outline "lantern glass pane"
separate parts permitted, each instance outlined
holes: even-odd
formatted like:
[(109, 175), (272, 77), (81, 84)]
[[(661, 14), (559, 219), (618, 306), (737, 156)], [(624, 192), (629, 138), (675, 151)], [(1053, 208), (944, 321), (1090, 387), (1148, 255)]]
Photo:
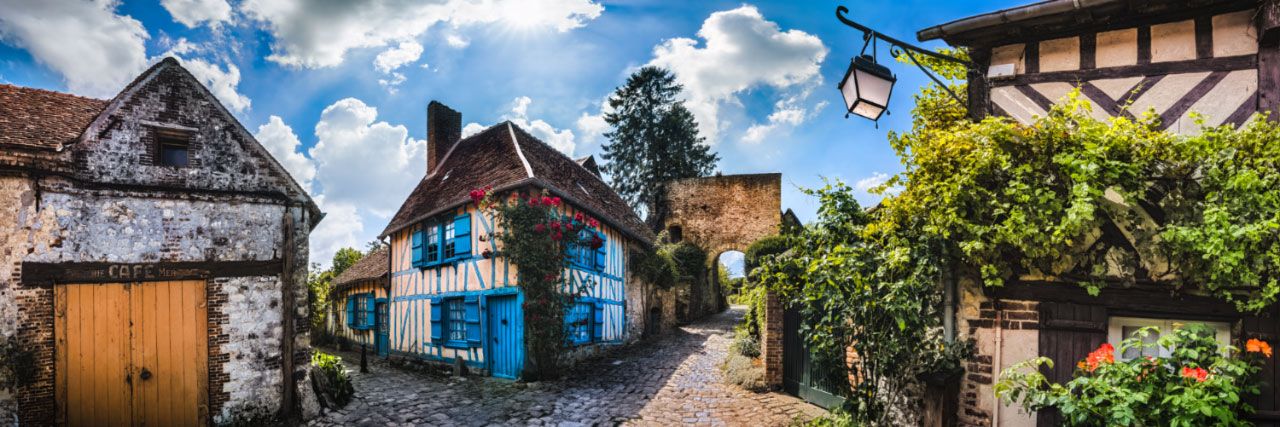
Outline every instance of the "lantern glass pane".
[(851, 109), (851, 113), (873, 120), (877, 120), (884, 109), (871, 104), (867, 102), (860, 102)]
[(840, 88), (846, 105), (845, 111), (851, 111), (858, 100), (857, 86), (852, 73), (849, 73), (848, 78)]
[(858, 88), (858, 92), (859, 98), (881, 106), (886, 106), (888, 102), (893, 82), (880, 76), (859, 69), (854, 71)]

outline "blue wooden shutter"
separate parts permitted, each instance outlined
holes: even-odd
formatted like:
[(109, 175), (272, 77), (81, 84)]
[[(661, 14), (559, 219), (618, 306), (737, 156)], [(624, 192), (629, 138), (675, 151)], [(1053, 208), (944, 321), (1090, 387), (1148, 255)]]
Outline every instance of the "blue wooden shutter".
[(594, 306), (592, 322), (592, 341), (602, 341), (603, 336), (604, 318), (604, 303), (601, 301), (594, 301)]
[(411, 233), (412, 247), (412, 266), (417, 267), (421, 267), (425, 264), (423, 249), (424, 249), (423, 234), (424, 229), (421, 228)]
[(462, 258), (470, 254), (471, 249), (470, 222), (470, 214), (466, 214), (454, 218), (454, 250), (455, 258)]
[(355, 322), (355, 295), (348, 295), (346, 298), (346, 323), (348, 327), (352, 327)]
[(467, 341), (469, 346), (474, 347), (480, 346), (482, 342), (480, 316), (479, 303), (479, 299), (477, 295), (469, 295), (465, 297), (464, 302)]
[(437, 345), (442, 343), (443, 322), (442, 313), (442, 298), (433, 298), (430, 300), (431, 310), (431, 339), (432, 343)]
[(608, 241), (603, 233), (596, 232), (596, 237), (600, 238), (604, 244), (599, 248), (595, 249), (594, 258), (594, 265), (596, 269), (602, 271), (605, 269), (607, 262), (607, 254), (606, 250)]
[(368, 329), (373, 329), (376, 322), (376, 299), (374, 293), (367, 293), (366, 300), (366, 314), (365, 312), (366, 320), (364, 326)]

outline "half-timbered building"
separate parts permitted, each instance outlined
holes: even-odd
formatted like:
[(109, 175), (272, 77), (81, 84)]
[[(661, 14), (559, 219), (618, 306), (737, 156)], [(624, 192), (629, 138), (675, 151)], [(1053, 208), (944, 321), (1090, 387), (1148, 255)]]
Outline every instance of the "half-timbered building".
[(323, 216), (309, 196), (215, 97), (174, 59), (168, 57), (149, 68), (109, 101), (0, 84), (0, 295), (0, 338), (10, 345), (5, 367), (30, 376), (11, 393), (0, 390), (0, 418), (26, 425), (173, 425), (244, 424), (293, 416), (298, 407), (313, 415), (319, 411), (308, 379), (309, 343), (305, 290), (309, 233)]
[(336, 339), (344, 341), (347, 345), (364, 346), (379, 356), (388, 356), (389, 326), (387, 291), (390, 248), (385, 246), (363, 257), (333, 279), (327, 327)]
[[(940, 39), (952, 45), (966, 47), (976, 66), (969, 72), (969, 112), (976, 119), (996, 114), (1029, 124), (1073, 90), (1092, 105), (1095, 118), (1141, 115), (1153, 111), (1161, 128), (1189, 135), (1201, 131), (1194, 113), (1208, 126), (1241, 125), (1256, 118), (1255, 113), (1276, 111), (1280, 101), (1280, 13), (1275, 1), (1225, 1), (1051, 0), (961, 19), (922, 30), (916, 34), (921, 41)], [(1231, 303), (1185, 291), (1175, 292), (1165, 283), (1169, 269), (1153, 252), (1136, 249), (1151, 244), (1126, 233), (1126, 216), (1113, 215), (1088, 241), (1091, 253), (1105, 253), (1123, 267), (1111, 269), (1117, 285), (1104, 288), (1096, 298), (1065, 277), (1072, 277), (1070, 265), (1055, 274), (1026, 274), (1000, 288), (987, 288), (971, 277), (961, 277), (950, 286), (958, 287), (954, 301), (959, 336), (975, 339), (979, 346), (964, 375), (950, 392), (954, 404), (937, 406), (958, 419), (960, 425), (1054, 425), (1058, 421), (1054, 413), (1023, 414), (1018, 407), (1001, 405), (991, 387), (1002, 369), (1037, 356), (1048, 356), (1058, 363), (1042, 370), (1052, 382), (1069, 381), (1076, 362), (1105, 341), (1116, 345), (1138, 327), (1160, 326), (1166, 333), (1179, 323), (1205, 323), (1216, 329), (1216, 338), (1223, 344), (1241, 345), (1247, 338), (1278, 339), (1275, 313), (1256, 315), (1238, 312)], [(1279, 378), (1274, 361), (1269, 361), (1261, 374), (1267, 385), (1253, 401), (1258, 425), (1276, 425), (1280, 420)], [(1159, 203), (1130, 203), (1108, 196), (1107, 206), (1134, 214), (1133, 221), (1161, 222)], [(1120, 359), (1141, 356), (1126, 353)]]
[(583, 213), (600, 221), (599, 236), (606, 242), (599, 250), (570, 254), (573, 266), (564, 273), (569, 286), (586, 288), (570, 310), (566, 321), (570, 326), (570, 358), (582, 356), (604, 346), (636, 340), (644, 330), (650, 303), (628, 265), (630, 250), (652, 243), (655, 237), (637, 215), (601, 178), (591, 159), (573, 160), (509, 122), (500, 123), (461, 139), (461, 114), (433, 100), (428, 107), (427, 172), (381, 234), (390, 243), (389, 310), (389, 354), (454, 364), (459, 359), (471, 368), (502, 378), (520, 378), (525, 363), (523, 296), (517, 285), (517, 267), (501, 256), (485, 257), (484, 252), (500, 255), (492, 212), (480, 212), (468, 192), (491, 186), (495, 192), (544, 190), (563, 200), (562, 214)]

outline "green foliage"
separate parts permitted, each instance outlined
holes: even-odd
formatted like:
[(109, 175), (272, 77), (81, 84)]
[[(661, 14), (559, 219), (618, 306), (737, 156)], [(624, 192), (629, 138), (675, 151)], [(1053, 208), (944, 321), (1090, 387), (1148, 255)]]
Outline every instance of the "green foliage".
[(631, 75), (624, 86), (617, 88), (608, 101), (613, 111), (605, 114), (603, 119), (614, 128), (604, 135), (610, 140), (603, 147), (604, 170), (611, 178), (614, 189), (637, 211), (644, 210), (652, 227), (663, 215), (659, 210), (659, 198), (666, 192), (666, 183), (679, 179), (707, 176), (714, 172), (718, 157), (698, 134), (697, 126), (692, 114), (681, 101), (675, 101), (682, 90), (671, 71), (646, 65)]
[(760, 331), (764, 328), (766, 295), (767, 289), (765, 286), (755, 284), (750, 282), (746, 282), (739, 295), (737, 302), (739, 304), (747, 305), (748, 309), (745, 315), (743, 323), (739, 327), (745, 329), (748, 333), (757, 338), (760, 336)]
[(332, 300), (333, 280), (345, 270), (365, 256), (380, 248), (381, 243), (375, 240), (365, 244), (369, 252), (363, 253), (353, 248), (342, 248), (334, 254), (330, 267), (322, 270), (319, 263), (312, 263), (309, 270), (307, 282), (309, 315), (315, 344), (323, 345), (328, 343), (332, 337), (325, 328), (329, 306)]
[(652, 249), (647, 249), (633, 255), (638, 260), (636, 264), (636, 272), (639, 277), (649, 283), (668, 288), (675, 284), (680, 279), (680, 273), (669, 252)]
[[(332, 260), (332, 270), (335, 277), (360, 260), (365, 254), (354, 248), (342, 248), (335, 253)], [(377, 248), (371, 248), (371, 252)]]
[(331, 388), (329, 391), (335, 399), (337, 404), (341, 406), (345, 405), (354, 394), (354, 388), (343, 364), (339, 356), (327, 354), (317, 351), (313, 351), (311, 361), (314, 368), (327, 379), (328, 384)]
[(472, 191), (472, 198), (483, 211), (491, 211), (499, 230), (494, 236), (501, 245), (498, 254), (489, 254), (486, 250), (484, 256), (503, 256), (516, 266), (519, 276), (517, 283), (524, 296), (523, 311), (525, 319), (525, 343), (531, 365), (526, 367), (524, 378), (534, 380), (558, 376), (559, 357), (568, 340), (565, 316), (575, 298), (594, 285), (590, 281), (579, 282), (577, 288), (572, 287), (565, 273), (571, 264), (566, 254), (582, 245), (595, 249), (604, 243), (594, 236), (593, 229), (598, 228), (598, 222), (579, 213), (574, 217), (564, 216), (560, 198), (548, 196), (545, 190), (526, 194), (514, 192), (500, 196), (487, 189)]
[[(1250, 351), (1241, 353), (1232, 348), (1219, 348), (1212, 330), (1201, 324), (1192, 324), (1160, 337), (1156, 343), (1144, 344), (1142, 338), (1159, 331), (1154, 328), (1144, 328), (1122, 343), (1119, 351), (1163, 348), (1171, 357), (1151, 357), (1115, 362), (1110, 345), (1105, 345), (1078, 364), (1071, 381), (1065, 384), (1050, 383), (1037, 369), (1042, 364), (1052, 367), (1054, 361), (1043, 357), (1022, 362), (1002, 372), (1000, 381), (994, 386), (998, 395), (1007, 404), (1018, 402), (1029, 411), (1052, 409), (1060, 411), (1067, 425), (1149, 426), (1156, 425), (1185, 426), (1229, 426), (1252, 425), (1244, 417), (1255, 410), (1245, 402), (1245, 397), (1259, 392), (1256, 374), (1269, 356), (1269, 345), (1264, 355), (1252, 340)], [(1237, 356), (1227, 358), (1228, 349)]]
[(676, 269), (680, 276), (678, 280), (684, 281), (701, 279), (708, 273), (706, 263), (708, 254), (705, 250), (690, 242), (682, 242), (662, 248), (662, 251), (666, 251), (675, 265)]
[(751, 334), (744, 328), (736, 328), (734, 337), (730, 347), (730, 351), (750, 358), (756, 358), (760, 356), (760, 345), (757, 336)]
[[(777, 236), (770, 236), (762, 238), (750, 244), (744, 253), (744, 269), (748, 274), (757, 267), (759, 266), (766, 256), (772, 256), (781, 254), (789, 249), (789, 241), (787, 237), (783, 235)], [(798, 234), (798, 228), (795, 233)]]

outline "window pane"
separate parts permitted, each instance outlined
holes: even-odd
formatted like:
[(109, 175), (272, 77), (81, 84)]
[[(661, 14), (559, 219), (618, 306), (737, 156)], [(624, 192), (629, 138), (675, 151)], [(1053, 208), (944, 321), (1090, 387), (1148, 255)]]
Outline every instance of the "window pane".
[[(1150, 356), (1154, 357), (1159, 355), (1159, 349), (1156, 347), (1147, 347), (1143, 348), (1130, 348), (1125, 351), (1121, 357), (1123, 359), (1132, 359), (1140, 357)], [(1125, 339), (1133, 338), (1135, 332), (1142, 328), (1141, 326), (1122, 326), (1122, 338)], [(1157, 334), (1152, 331), (1147, 336), (1142, 338), (1142, 343), (1148, 345), (1155, 344), (1158, 340)]]
[(160, 149), (160, 164), (170, 166), (188, 166), (188, 152), (187, 147), (174, 145), (162, 145)]
[(448, 307), (448, 320), (449, 340), (454, 341), (466, 341), (465, 309), (462, 299), (452, 299), (447, 301)]

